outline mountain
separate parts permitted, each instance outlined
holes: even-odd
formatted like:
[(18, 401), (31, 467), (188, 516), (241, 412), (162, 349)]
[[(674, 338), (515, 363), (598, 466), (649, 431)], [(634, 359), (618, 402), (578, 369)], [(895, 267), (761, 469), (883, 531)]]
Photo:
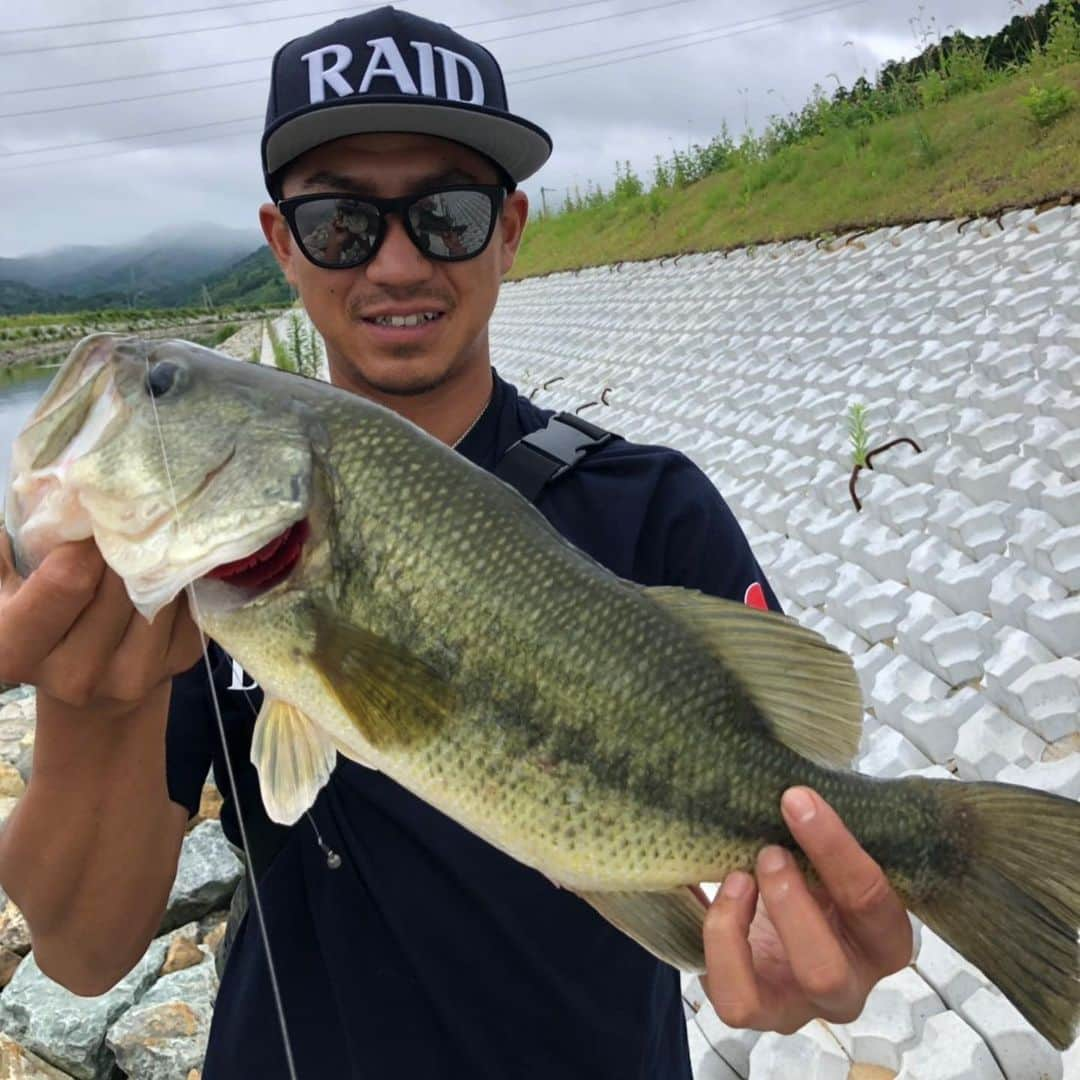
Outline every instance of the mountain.
[(269, 248), (265, 245), (223, 270), (209, 276), (188, 294), (185, 304), (194, 305), (204, 303), (203, 288), (204, 284), (213, 304), (220, 306), (239, 306), (269, 304), (289, 302), (294, 298), (294, 292), (285, 280)]
[(37, 310), (66, 311), (83, 308), (124, 307), (150, 308), (184, 305), (194, 289), (201, 299), (201, 282), (227, 269), (251, 253), (260, 238), (257, 231), (233, 229), (212, 223), (190, 223), (153, 232), (134, 243), (111, 246), (73, 246), (19, 258), (0, 259), (0, 279), (9, 286), (0, 294), (0, 311), (8, 312)]
[(0, 258), (0, 279), (21, 282), (40, 290), (56, 290), (56, 283), (59, 278), (83, 271), (109, 255), (112, 248), (82, 245), (60, 248), (44, 253), (15, 258)]
[(58, 298), (56, 294), (51, 293), (21, 281), (13, 281), (0, 278), (0, 315), (19, 313), (49, 312), (57, 310), (58, 299), (68, 302), (69, 298)]

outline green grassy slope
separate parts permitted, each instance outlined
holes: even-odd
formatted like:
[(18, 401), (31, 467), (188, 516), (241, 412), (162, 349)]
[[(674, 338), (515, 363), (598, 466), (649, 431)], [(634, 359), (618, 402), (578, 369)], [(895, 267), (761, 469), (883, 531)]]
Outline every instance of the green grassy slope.
[(840, 129), (782, 149), (770, 157), (741, 161), (691, 184), (609, 197), (590, 205), (529, 223), (512, 277), (519, 278), (580, 267), (835, 233), (855, 228), (942, 217), (962, 217), (995, 211), (1003, 205), (1032, 205), (1069, 190), (1080, 196), (1080, 108), (1074, 107), (1045, 127), (1038, 126), (1023, 99), (1035, 82), (1061, 86), (1080, 94), (1080, 63), (1070, 63), (1040, 78), (1025, 69), (990, 86), (909, 113), (880, 119), (863, 127)]

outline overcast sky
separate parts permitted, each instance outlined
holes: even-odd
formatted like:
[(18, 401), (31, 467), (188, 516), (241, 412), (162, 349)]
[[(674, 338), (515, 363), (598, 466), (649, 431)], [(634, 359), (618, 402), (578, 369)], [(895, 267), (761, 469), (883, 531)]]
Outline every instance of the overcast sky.
[[(213, 222), (251, 230), (253, 248), (260, 240), (255, 209), (264, 198), (258, 152), (271, 54), (285, 41), (367, 6), (334, 0), (145, 0), (8, 0), (0, 17), (0, 163), (3, 187), (0, 256), (22, 255), (62, 245), (128, 241), (165, 226)], [(921, 32), (944, 33), (957, 26), (972, 34), (998, 30), (1019, 9), (1016, 0), (775, 0), (747, 3), (736, 0), (597, 0), (418, 0), (397, 5), (446, 23), (490, 47), (504, 68), (511, 110), (542, 125), (554, 138), (555, 154), (525, 189), (538, 205), (541, 183), (559, 203), (566, 187), (592, 180), (610, 186), (616, 161), (628, 159), (643, 173), (650, 172), (654, 155), (711, 138), (725, 120), (734, 134), (761, 126), (770, 114), (800, 108), (816, 81), (832, 89), (837, 77), (848, 85), (863, 71), (871, 78), (884, 60), (915, 55)], [(98, 25), (16, 31), (101, 20)], [(150, 94), (150, 99), (92, 106)], [(193, 66), (185, 73), (153, 74)]]

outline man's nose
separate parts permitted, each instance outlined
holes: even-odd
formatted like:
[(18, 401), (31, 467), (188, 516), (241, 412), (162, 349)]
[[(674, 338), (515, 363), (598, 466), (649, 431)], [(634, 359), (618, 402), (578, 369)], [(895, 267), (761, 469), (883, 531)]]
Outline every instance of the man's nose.
[(429, 280), (434, 274), (433, 264), (421, 253), (408, 235), (402, 222), (397, 215), (389, 215), (387, 222), (386, 234), (375, 256), (366, 265), (366, 276), (373, 283), (387, 285), (412, 284)]

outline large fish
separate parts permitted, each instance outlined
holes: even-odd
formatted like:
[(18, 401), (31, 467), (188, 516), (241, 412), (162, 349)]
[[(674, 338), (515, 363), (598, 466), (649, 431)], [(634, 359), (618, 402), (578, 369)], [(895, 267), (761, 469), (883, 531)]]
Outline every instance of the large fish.
[(794, 844), (779, 814), (779, 796), (790, 784), (808, 784), (830, 801), (915, 913), (987, 974), (1056, 1047), (1070, 1044), (1080, 1017), (1080, 803), (1020, 787), (911, 778), (885, 781), (847, 771), (861, 732), (861, 696), (849, 658), (791, 620), (683, 589), (642, 587), (618, 578), (567, 542), (518, 494), (391, 411), (330, 386), (225, 358), (193, 345), (96, 335), (77, 346), (14, 445), (6, 519), (23, 573), (60, 541), (91, 536), (148, 617), (193, 582), (200, 625), (256, 677), (266, 692), (251, 748), (267, 810), (277, 821), (295, 822), (329, 778), (338, 752), (382, 771), (493, 844), (577, 894), (656, 955), (685, 970), (703, 969), (702, 907), (689, 886), (749, 868), (765, 843)]

